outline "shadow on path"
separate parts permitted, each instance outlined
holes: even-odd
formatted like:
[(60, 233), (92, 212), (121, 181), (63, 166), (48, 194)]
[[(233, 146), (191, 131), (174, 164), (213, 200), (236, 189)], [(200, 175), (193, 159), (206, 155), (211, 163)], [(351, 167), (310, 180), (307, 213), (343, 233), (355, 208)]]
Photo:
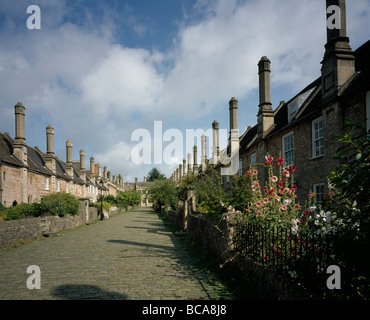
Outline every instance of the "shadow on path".
[(126, 300), (127, 296), (119, 293), (106, 291), (96, 286), (90, 285), (81, 285), (67, 284), (65, 285), (61, 285), (53, 289), (52, 294), (54, 297), (65, 300)]

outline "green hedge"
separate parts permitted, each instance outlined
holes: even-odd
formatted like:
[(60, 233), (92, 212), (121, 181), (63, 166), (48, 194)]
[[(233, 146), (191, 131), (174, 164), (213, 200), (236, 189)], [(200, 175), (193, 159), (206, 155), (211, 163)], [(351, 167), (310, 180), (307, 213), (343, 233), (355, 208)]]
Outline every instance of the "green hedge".
[(44, 213), (48, 213), (52, 215), (57, 215), (61, 217), (68, 215), (74, 215), (78, 214), (80, 205), (79, 200), (74, 195), (66, 193), (54, 193), (44, 197), (40, 203), (36, 202), (31, 204), (22, 203), (16, 206), (7, 208), (0, 206), (0, 221), (7, 220), (12, 220), (21, 219), (29, 217), (37, 217)]

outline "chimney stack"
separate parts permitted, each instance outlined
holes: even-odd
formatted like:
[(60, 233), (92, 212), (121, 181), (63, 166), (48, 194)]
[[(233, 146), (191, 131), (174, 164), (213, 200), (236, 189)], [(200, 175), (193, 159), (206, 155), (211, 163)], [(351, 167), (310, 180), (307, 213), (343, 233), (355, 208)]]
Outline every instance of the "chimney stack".
[(80, 178), (84, 181), (86, 181), (86, 177), (85, 162), (85, 151), (81, 149), (80, 152)]
[(187, 155), (188, 161), (188, 166), (187, 171), (189, 175), (192, 171), (191, 166), (191, 155), (190, 151)]
[(66, 171), (69, 176), (73, 179), (73, 171), (72, 154), (72, 143), (70, 139), (69, 138), (66, 142)]
[(260, 59), (258, 64), (259, 84), (259, 109), (257, 117), (258, 117), (258, 134), (264, 136), (265, 136), (268, 131), (274, 124), (274, 113), (271, 106), (272, 105), (271, 101), (270, 92), (270, 74), (271, 72), (270, 67), (271, 61), (265, 56)]
[(219, 124), (216, 120), (212, 123), (213, 135), (213, 142), (212, 159), (213, 165), (216, 165), (218, 163), (219, 159)]
[(186, 174), (186, 159), (183, 159), (183, 175), (185, 178)]
[(95, 160), (93, 156), (91, 156), (90, 159), (90, 180), (91, 182), (95, 182)]
[(107, 168), (108, 167), (104, 166), (103, 171), (103, 176), (104, 182), (106, 182), (108, 177), (107, 176)]
[(207, 147), (206, 142), (207, 142), (205, 134), (202, 134), (201, 139), (201, 167), (202, 171), (204, 171), (206, 167), (207, 153)]
[(355, 55), (349, 44), (350, 40), (347, 36), (346, 23), (346, 5), (345, 0), (326, 0), (326, 16), (327, 42), (325, 46), (325, 53), (322, 63), (321, 73), (323, 98), (329, 98), (338, 94), (342, 87), (356, 74), (355, 69)]
[(26, 141), (25, 136), (25, 108), (21, 102), (18, 102), (15, 106), (15, 140), (13, 146), (13, 152), (16, 157), (25, 165), (29, 164), (28, 163), (27, 156), (27, 149), (25, 141)]
[(100, 162), (98, 162), (97, 167), (97, 176), (98, 178), (102, 178), (102, 166)]
[(45, 158), (45, 166), (51, 171), (55, 174), (56, 172), (56, 164), (54, 152), (54, 128), (50, 125), (48, 125), (46, 129), (47, 149), (46, 155)]
[(197, 147), (198, 146), (194, 145), (193, 150), (193, 157), (194, 161), (192, 162), (194, 163), (193, 166), (193, 174), (196, 176), (198, 173), (198, 166), (197, 159), (198, 161), (197, 151)]

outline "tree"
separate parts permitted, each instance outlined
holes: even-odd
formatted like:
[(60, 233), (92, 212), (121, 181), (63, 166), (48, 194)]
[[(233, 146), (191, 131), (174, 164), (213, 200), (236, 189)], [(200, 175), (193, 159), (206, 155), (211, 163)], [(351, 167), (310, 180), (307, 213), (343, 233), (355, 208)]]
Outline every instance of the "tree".
[(175, 183), (171, 180), (165, 179), (160, 180), (156, 180), (152, 185), (148, 187), (148, 191), (150, 199), (153, 203), (157, 202), (159, 206), (169, 206), (173, 209), (175, 209), (178, 201), (178, 196), (176, 187)]
[(155, 167), (151, 169), (148, 174), (147, 179), (148, 182), (153, 182), (157, 180), (162, 180), (166, 179), (166, 176), (162, 173), (160, 172), (158, 168)]

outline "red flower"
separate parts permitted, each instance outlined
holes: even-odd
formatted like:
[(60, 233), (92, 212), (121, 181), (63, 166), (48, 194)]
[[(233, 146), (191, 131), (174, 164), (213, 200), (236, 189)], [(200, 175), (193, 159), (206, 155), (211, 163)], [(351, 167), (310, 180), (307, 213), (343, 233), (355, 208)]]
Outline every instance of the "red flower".
[(292, 172), (294, 173), (296, 170), (296, 166), (294, 165), (292, 165)]
[(297, 186), (295, 184), (290, 188), (294, 191), (298, 190), (297, 189)]
[(275, 191), (272, 187), (269, 191), (268, 191), (269, 196), (270, 195)]
[(281, 182), (278, 184), (279, 188), (284, 188), (284, 184)]
[(279, 165), (283, 164), (284, 160), (284, 159), (282, 156), (281, 158), (277, 158), (277, 165)]

